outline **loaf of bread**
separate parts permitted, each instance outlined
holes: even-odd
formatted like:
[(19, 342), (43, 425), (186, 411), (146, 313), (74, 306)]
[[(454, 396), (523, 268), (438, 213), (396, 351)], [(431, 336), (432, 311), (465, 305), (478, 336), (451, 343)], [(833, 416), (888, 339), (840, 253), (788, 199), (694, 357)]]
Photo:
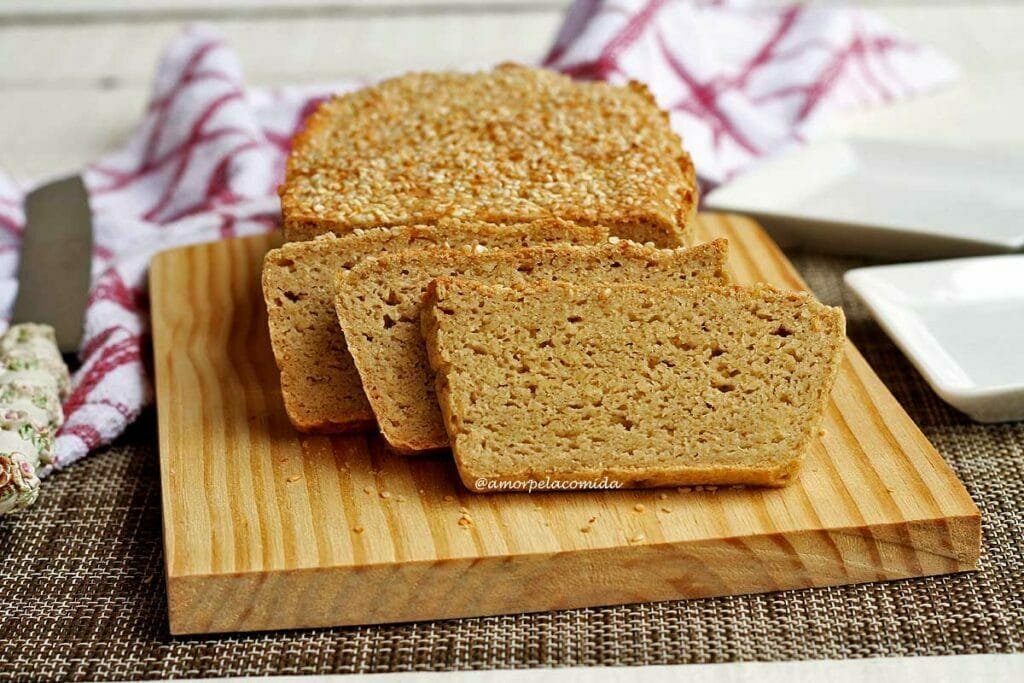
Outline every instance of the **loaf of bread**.
[(310, 241), (289, 243), (268, 253), (264, 261), (262, 280), (272, 346), (281, 374), (281, 384), (286, 410), (293, 425), (302, 432), (337, 433), (371, 428), (376, 424), (337, 321), (334, 304), (334, 278), (336, 273), (350, 268), (367, 256), (419, 248), (466, 244), (493, 247), (519, 247), (547, 243), (567, 242), (593, 244), (605, 242), (608, 229), (596, 226), (579, 226), (554, 219), (546, 219), (527, 224), (500, 225), (445, 220), (434, 226), (402, 227), (368, 230), (337, 237), (329, 234)]
[(536, 283), (513, 289), (469, 280), (439, 278), (428, 289), (421, 322), (432, 368), (437, 372), (437, 393), (461, 478), (472, 490), (501, 490), (497, 483), (548, 479), (567, 483), (606, 480), (630, 487), (707, 484), (783, 486), (793, 478), (810, 441), (816, 436), (841, 360), (845, 321), (840, 309), (823, 306), (808, 294), (783, 293), (766, 285), (747, 287), (711, 285), (683, 288)]
[(533, 280), (570, 280), (580, 282), (635, 282), (665, 288), (686, 284), (726, 283), (727, 277), (724, 267), (727, 243), (720, 240), (688, 249), (655, 249), (611, 238), (612, 242), (599, 246), (551, 246), (502, 251), (475, 249), (431, 249), (403, 252), (366, 260), (338, 276), (336, 287), (337, 315), (371, 407), (386, 441), (396, 451), (408, 453), (436, 450), (448, 446), (448, 437), (435, 396), (433, 375), (428, 364), (419, 318), (423, 294), (431, 281), (440, 276), (461, 276), (484, 279), (492, 283), (511, 284)]
[(582, 225), (606, 225), (617, 235), (665, 247), (689, 244), (688, 222), (696, 208), (698, 193), (693, 166), (667, 119), (645, 87), (635, 83), (622, 87), (601, 83), (582, 83), (549, 71), (507, 65), (485, 73), (413, 73), (335, 98), (318, 107), (294, 142), (280, 195), (286, 239), (301, 240), (330, 231), (340, 235), (356, 228), (437, 223), (445, 217), (499, 223), (516, 223), (554, 216)]

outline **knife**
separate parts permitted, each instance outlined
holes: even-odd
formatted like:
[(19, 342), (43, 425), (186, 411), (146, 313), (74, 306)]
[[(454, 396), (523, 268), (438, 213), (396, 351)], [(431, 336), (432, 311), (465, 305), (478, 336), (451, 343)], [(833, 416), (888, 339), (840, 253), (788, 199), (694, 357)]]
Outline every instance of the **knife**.
[(85, 310), (89, 295), (93, 239), (92, 218), (85, 186), (80, 176), (76, 175), (48, 183), (30, 192), (25, 199), (26, 222), (23, 236), (18, 278), (19, 284), (12, 315), (12, 324), (26, 322), (45, 323), (53, 326), (60, 351), (65, 354), (78, 351), (83, 334)]

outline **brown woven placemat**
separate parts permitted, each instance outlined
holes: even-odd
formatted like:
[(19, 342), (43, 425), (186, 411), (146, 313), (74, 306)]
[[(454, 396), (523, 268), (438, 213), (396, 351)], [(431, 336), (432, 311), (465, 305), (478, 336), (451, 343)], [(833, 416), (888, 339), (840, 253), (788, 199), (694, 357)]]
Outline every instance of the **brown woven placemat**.
[(171, 638), (166, 625), (155, 422), (150, 413), (114, 447), (46, 480), (40, 502), (30, 512), (0, 520), (0, 680), (67, 680), (502, 668), (586, 665), (624, 665), (1011, 652), (1024, 650), (1024, 424), (985, 426), (973, 423), (941, 402), (841, 285), (841, 272), (861, 262), (794, 254), (793, 260), (823, 301), (846, 307), (850, 335), (876, 371), (962, 479), (983, 513), (984, 545), (980, 573), (855, 586), (805, 590), (782, 593), (411, 624), (221, 636)]

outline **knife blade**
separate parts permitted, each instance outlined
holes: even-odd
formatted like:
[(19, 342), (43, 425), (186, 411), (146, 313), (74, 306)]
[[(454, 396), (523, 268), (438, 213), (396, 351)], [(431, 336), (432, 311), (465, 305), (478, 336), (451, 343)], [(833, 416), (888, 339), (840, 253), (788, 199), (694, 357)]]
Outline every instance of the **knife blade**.
[(80, 176), (74, 175), (44, 185), (30, 192), (25, 199), (26, 222), (23, 237), (18, 278), (19, 284), (12, 315), (12, 324), (26, 322), (46, 323), (53, 326), (60, 351), (66, 353), (77, 351), (83, 335), (84, 315), (89, 294), (93, 240), (92, 218), (85, 186)]

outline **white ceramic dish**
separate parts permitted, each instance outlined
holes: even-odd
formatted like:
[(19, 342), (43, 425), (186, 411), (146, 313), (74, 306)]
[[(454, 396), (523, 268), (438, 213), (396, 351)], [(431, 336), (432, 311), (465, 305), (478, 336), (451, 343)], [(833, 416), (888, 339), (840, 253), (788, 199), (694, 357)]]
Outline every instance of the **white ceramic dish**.
[(1004, 255), (854, 269), (846, 273), (845, 282), (868, 307), (881, 326), (910, 359), (941, 398), (981, 423), (1024, 420), (1024, 255)]
[(852, 140), (816, 143), (759, 166), (710, 193), (704, 203), (705, 208), (754, 214), (783, 246), (802, 246), (821, 251), (907, 260), (1010, 252), (1024, 250), (1024, 157), (882, 141)]

